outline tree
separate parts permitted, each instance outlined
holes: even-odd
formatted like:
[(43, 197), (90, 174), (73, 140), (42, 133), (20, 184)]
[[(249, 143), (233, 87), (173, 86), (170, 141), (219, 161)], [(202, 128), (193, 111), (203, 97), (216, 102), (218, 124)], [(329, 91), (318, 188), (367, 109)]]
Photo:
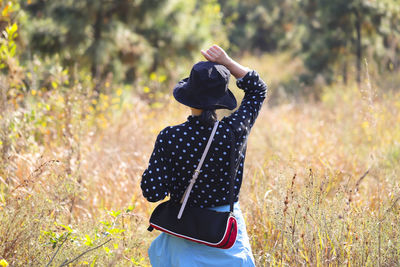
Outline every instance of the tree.
[(227, 26), (229, 30), (229, 39), (232, 45), (236, 47), (236, 50), (257, 50), (263, 52), (273, 52), (279, 49), (296, 48), (297, 29), (296, 27), (298, 16), (299, 5), (297, 1), (283, 0), (252, 0), (248, 1), (230, 0), (219, 0), (224, 16), (224, 22)]
[[(398, 13), (388, 11), (394, 9), (399, 6), (393, 1), (389, 0), (383, 2), (364, 0), (351, 1), (343, 0), (332, 1), (326, 0), (308, 0), (300, 2), (304, 17), (303, 22), (306, 28), (305, 34), (302, 39), (302, 49), (305, 65), (310, 72), (308, 79), (315, 77), (316, 74), (322, 73), (327, 82), (331, 82), (336, 74), (341, 71), (344, 81), (347, 81), (349, 65), (351, 61), (355, 62), (356, 72), (356, 79), (359, 84), (361, 80), (361, 69), (362, 59), (367, 56), (379, 63), (391, 49), (398, 50), (397, 48), (387, 46), (388, 40), (397, 43), (400, 37), (398, 29), (399, 22)], [(392, 30), (387, 30), (388, 23), (393, 26)]]
[(168, 62), (180, 57), (190, 57), (206, 42), (215, 39), (224, 41), (225, 37), (220, 20), (218, 3), (213, 0), (202, 1), (164, 0), (148, 0), (144, 1), (122, 0), (115, 1), (105, 0), (37, 0), (24, 7), (32, 18), (27, 26), (30, 33), (30, 43), (33, 51), (42, 55), (59, 55), (62, 59), (64, 65), (72, 69), (77, 65), (82, 69), (86, 69), (97, 82), (97, 91), (100, 84), (111, 72), (116, 80), (132, 81), (141, 73), (168, 67)]

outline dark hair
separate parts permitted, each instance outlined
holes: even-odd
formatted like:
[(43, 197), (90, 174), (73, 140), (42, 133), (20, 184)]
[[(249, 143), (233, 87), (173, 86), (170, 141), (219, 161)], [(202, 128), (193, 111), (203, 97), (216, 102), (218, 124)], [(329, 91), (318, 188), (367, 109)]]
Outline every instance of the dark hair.
[(210, 126), (214, 124), (216, 122), (217, 118), (216, 112), (215, 109), (210, 109), (212, 110), (203, 110), (199, 118), (199, 120), (205, 124)]

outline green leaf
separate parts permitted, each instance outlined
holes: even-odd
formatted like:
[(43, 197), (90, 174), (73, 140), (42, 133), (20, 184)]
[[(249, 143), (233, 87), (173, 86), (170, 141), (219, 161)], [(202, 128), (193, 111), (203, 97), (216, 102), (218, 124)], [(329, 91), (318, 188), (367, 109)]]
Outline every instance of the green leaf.
[(111, 223), (106, 221), (100, 221), (100, 223), (108, 227), (112, 226), (111, 225)]
[(90, 265), (92, 267), (96, 266), (95, 265), (96, 259), (97, 261), (97, 256), (96, 256)]
[(124, 229), (114, 228), (115, 229), (111, 229), (108, 231), (112, 234), (120, 234), (124, 232), (125, 230)]
[(110, 250), (107, 246), (103, 246), (104, 251), (108, 254), (110, 251)]
[(55, 89), (59, 88), (58, 87), (58, 83), (54, 81), (52, 82), (51, 83), (52, 87)]
[(112, 217), (116, 218), (117, 217), (121, 214), (121, 211), (117, 210), (118, 211), (109, 211), (109, 213)]
[(68, 226), (60, 224), (57, 224), (60, 226), (67, 230), (67, 231), (71, 233), (73, 231), (72, 228), (71, 228)]
[(16, 49), (16, 45), (14, 44), (10, 46), (9, 56), (10, 55), (12, 57), (16, 56), (15, 55)]
[(126, 211), (126, 212), (130, 212), (136, 207), (134, 205), (130, 205)]
[(18, 27), (16, 23), (14, 23), (11, 27), (9, 32), (10, 34), (15, 33), (18, 29)]
[(93, 242), (90, 237), (90, 236), (86, 234), (85, 236), (85, 240), (84, 244), (88, 246), (93, 246)]

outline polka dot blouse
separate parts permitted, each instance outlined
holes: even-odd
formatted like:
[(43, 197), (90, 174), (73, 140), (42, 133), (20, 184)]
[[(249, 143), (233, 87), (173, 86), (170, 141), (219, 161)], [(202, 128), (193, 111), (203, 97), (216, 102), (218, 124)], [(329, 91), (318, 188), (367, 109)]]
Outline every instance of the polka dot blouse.
[[(267, 86), (255, 71), (250, 71), (242, 78), (236, 81), (237, 86), (246, 92), (239, 108), (229, 116), (223, 118), (220, 122), (198, 177), (187, 202), (189, 206), (206, 207), (211, 207), (229, 204), (230, 174), (230, 148), (232, 144), (231, 136), (233, 132), (235, 149), (235, 159), (238, 169), (235, 177), (234, 194), (235, 201), (237, 201), (242, 182), (247, 140), (248, 136), (266, 96)], [(142, 175), (141, 188), (144, 196), (148, 201), (155, 202), (163, 199), (169, 194), (172, 201), (179, 202), (199, 162), (213, 127), (202, 124), (198, 116), (190, 115), (184, 123), (174, 126), (167, 127), (158, 134), (153, 152), (150, 158), (148, 167)]]

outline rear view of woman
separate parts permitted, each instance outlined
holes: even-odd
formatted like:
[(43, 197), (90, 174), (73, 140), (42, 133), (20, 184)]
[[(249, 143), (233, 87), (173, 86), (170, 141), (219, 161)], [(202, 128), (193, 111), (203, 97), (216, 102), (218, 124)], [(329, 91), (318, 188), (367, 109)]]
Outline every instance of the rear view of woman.
[(162, 233), (153, 241), (149, 249), (149, 255), (152, 266), (156, 267), (163, 266), (179, 267), (196, 266), (255, 266), (244, 221), (239, 203), (239, 194), (243, 177), (243, 170), (248, 136), (266, 96), (267, 87), (256, 72), (245, 67), (230, 58), (221, 47), (214, 45), (207, 50), (201, 52), (207, 61), (198, 62), (193, 67), (189, 77), (179, 82), (174, 89), (173, 93), (176, 100), (190, 108), (191, 112), (186, 121), (181, 124), (167, 127), (159, 133), (147, 168), (143, 174), (141, 184), (144, 197), (152, 203), (163, 199), (169, 194), (171, 201), (176, 202), (180, 201), (199, 162), (217, 117), (215, 109), (235, 109), (237, 105), (235, 97), (228, 88), (229, 80), (231, 73), (237, 80), (235, 84), (246, 93), (238, 109), (229, 116), (221, 119), (219, 123), (200, 173), (189, 196), (187, 206), (211, 209), (218, 211), (229, 211), (230, 167), (231, 146), (234, 145), (234, 155), (237, 171), (234, 175), (234, 214), (238, 223), (238, 234), (236, 242), (231, 249), (222, 249), (210, 247), (170, 235)]

